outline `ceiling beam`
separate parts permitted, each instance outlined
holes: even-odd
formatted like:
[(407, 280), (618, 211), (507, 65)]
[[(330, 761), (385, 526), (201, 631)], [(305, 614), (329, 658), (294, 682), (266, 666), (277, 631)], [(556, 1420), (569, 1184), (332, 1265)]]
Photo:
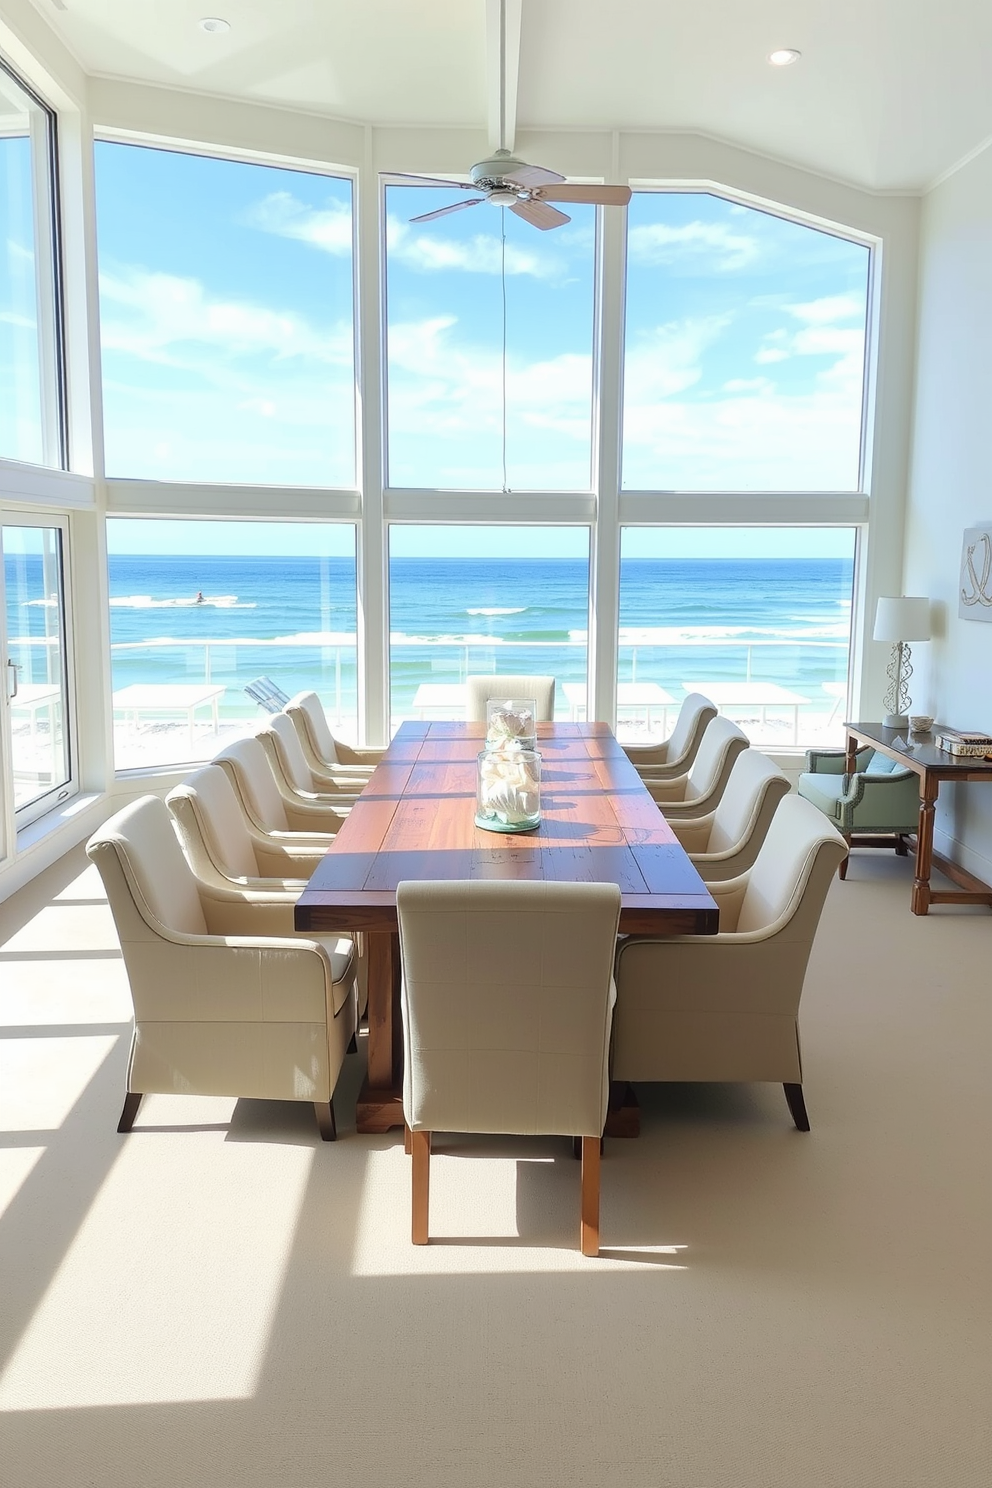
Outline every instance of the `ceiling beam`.
[(515, 137), (522, 5), (522, 0), (486, 0), (486, 45), (487, 121), (490, 150), (504, 148), (513, 151)]

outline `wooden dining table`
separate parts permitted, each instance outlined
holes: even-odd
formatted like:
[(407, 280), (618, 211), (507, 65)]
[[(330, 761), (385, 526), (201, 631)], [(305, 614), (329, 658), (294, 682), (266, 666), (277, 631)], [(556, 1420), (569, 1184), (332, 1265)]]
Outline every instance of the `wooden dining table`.
[(407, 721), (401, 727), (297, 903), (294, 920), (298, 931), (316, 933), (350, 930), (368, 938), (368, 1073), (357, 1104), (358, 1131), (381, 1132), (402, 1124), (402, 1048), (399, 995), (400, 973), (396, 900), (396, 885), (408, 879), (492, 879), (616, 882), (622, 890), (620, 932), (659, 935), (716, 933), (718, 907), (606, 723), (538, 724), (538, 748), (542, 757), (541, 822), (529, 833), (492, 832), (475, 825), (477, 757), (484, 744), (484, 723)]

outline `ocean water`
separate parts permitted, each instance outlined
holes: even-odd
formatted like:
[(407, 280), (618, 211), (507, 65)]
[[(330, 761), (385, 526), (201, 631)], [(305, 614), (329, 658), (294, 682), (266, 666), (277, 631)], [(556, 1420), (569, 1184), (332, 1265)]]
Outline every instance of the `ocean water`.
[[(196, 557), (152, 555), (110, 558), (111, 633), (114, 689), (133, 683), (213, 681), (227, 686), (221, 712), (230, 717), (255, 711), (242, 687), (261, 673), (270, 676), (289, 693), (312, 687), (339, 717), (353, 716), (356, 708), (355, 569), (351, 559), (319, 557)], [(773, 680), (801, 692), (823, 709), (823, 682), (842, 682), (847, 670), (852, 565), (841, 559), (626, 560), (622, 565), (619, 680), (655, 681), (679, 698), (683, 680)], [(390, 568), (391, 681), (394, 718), (409, 712), (417, 687), (424, 682), (455, 682), (476, 671), (551, 672), (562, 682), (585, 680), (588, 623), (587, 566), (583, 560), (395, 559)], [(44, 634), (44, 608), (28, 604), (14, 622), (27, 634)]]

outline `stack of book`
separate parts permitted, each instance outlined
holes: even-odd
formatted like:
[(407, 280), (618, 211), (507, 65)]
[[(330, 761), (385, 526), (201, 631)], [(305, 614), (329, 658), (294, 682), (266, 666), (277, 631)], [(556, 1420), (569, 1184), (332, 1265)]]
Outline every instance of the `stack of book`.
[(984, 757), (992, 755), (992, 734), (978, 731), (963, 731), (940, 725), (934, 728), (934, 741), (938, 749), (956, 756), (973, 757)]

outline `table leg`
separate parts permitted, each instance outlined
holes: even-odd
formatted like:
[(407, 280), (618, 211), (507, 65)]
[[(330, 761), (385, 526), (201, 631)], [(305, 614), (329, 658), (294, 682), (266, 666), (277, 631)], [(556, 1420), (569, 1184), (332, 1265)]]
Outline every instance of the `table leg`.
[(368, 1073), (357, 1103), (357, 1131), (367, 1133), (382, 1132), (403, 1124), (401, 1089), (402, 1067), (402, 1046), (399, 1001), (400, 967), (398, 934), (377, 932), (368, 934)]
[(857, 766), (857, 758), (858, 742), (856, 737), (852, 734), (848, 733), (846, 743), (845, 774), (852, 774), (856, 772)]
[(920, 785), (920, 809), (917, 838), (915, 877), (911, 902), (912, 913), (919, 915), (927, 915), (931, 900), (930, 880), (932, 865), (935, 806), (939, 785), (938, 780), (923, 776)]

